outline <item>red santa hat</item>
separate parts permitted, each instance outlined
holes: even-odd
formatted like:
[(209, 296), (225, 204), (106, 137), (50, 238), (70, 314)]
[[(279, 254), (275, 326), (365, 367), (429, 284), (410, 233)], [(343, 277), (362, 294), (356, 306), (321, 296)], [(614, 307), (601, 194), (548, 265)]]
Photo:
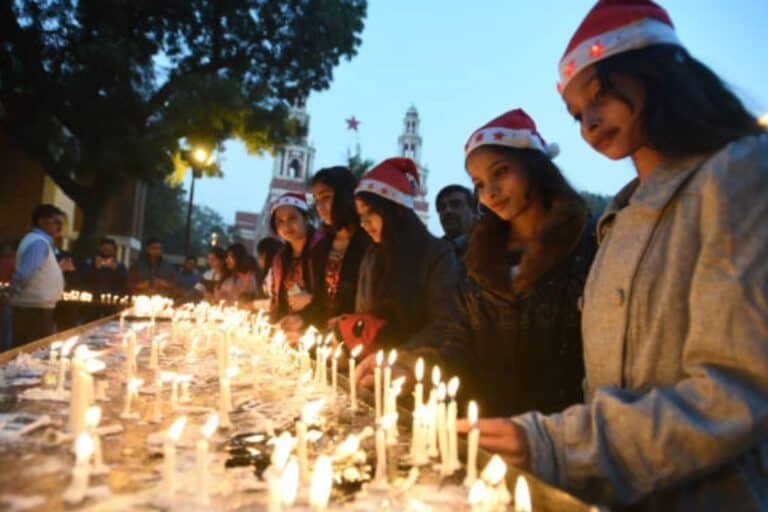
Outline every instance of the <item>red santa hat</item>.
[(411, 209), (414, 209), (414, 200), (420, 189), (420, 180), (418, 170), (415, 164), (411, 159), (398, 157), (385, 160), (363, 175), (355, 191), (356, 194), (360, 192), (368, 192), (379, 196)]
[(560, 152), (557, 144), (547, 144), (537, 130), (535, 123), (523, 109), (516, 109), (507, 112), (497, 117), (478, 129), (470, 136), (465, 145), (465, 159), (476, 148), (485, 145), (505, 146), (520, 149), (534, 149), (540, 151), (552, 159)]
[(558, 91), (562, 92), (573, 77), (586, 67), (599, 61), (617, 54), (658, 44), (671, 44), (682, 46), (676, 35), (673, 24), (667, 12), (660, 6), (649, 0), (599, 0), (586, 16), (571, 39), (559, 64), (559, 76)]
[(308, 212), (310, 208), (304, 195), (296, 193), (285, 193), (280, 196), (272, 203), (270, 211), (270, 216), (272, 216), (277, 208), (287, 205), (295, 207), (304, 212)]

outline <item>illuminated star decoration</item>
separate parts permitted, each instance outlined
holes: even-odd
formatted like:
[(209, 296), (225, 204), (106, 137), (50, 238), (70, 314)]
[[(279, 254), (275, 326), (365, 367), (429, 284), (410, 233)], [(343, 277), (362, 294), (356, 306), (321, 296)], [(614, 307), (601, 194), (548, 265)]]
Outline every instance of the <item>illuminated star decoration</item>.
[(345, 120), (347, 124), (347, 129), (351, 130), (358, 131), (358, 127), (360, 123), (361, 122), (354, 117), (356, 116), (353, 116)]

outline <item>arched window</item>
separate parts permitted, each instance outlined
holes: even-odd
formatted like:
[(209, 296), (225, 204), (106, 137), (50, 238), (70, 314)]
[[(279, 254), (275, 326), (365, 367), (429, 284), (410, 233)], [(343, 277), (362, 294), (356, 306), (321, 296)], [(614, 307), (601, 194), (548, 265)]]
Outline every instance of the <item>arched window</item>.
[(288, 174), (292, 175), (292, 177), (296, 178), (300, 178), (301, 176), (301, 164), (298, 159), (293, 159), (290, 164), (289, 168), (291, 172)]

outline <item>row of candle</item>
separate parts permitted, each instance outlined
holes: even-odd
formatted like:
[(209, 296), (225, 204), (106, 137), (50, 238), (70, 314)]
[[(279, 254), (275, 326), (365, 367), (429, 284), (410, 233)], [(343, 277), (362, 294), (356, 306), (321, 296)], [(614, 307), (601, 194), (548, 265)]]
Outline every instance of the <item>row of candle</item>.
[[(129, 305), (133, 302), (134, 298), (133, 296), (107, 293), (102, 293), (96, 296), (91, 292), (79, 290), (69, 290), (63, 292), (61, 300), (67, 302), (81, 302), (90, 303), (97, 302), (102, 304), (119, 305)], [(95, 297), (97, 300), (93, 301)]]

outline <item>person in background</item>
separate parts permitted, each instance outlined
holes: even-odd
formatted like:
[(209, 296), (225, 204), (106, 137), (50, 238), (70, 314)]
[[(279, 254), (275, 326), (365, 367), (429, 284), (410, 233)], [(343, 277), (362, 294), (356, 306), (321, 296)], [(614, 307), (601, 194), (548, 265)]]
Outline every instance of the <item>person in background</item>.
[(257, 243), (257, 261), (260, 271), (258, 275), (257, 290), (257, 297), (260, 299), (269, 299), (272, 280), (271, 268), (275, 256), (284, 245), (282, 241), (273, 237), (264, 237)]
[(444, 238), (453, 244), (458, 262), (463, 266), (463, 261), (468, 245), (469, 235), (476, 217), (476, 202), (474, 194), (466, 187), (456, 184), (451, 184), (441, 189), (436, 196), (435, 203), (440, 222), (444, 232)]
[(319, 170), (312, 178), (310, 188), (318, 215), (323, 225), (324, 236), (313, 250), (312, 258), (314, 267), (314, 274), (319, 279), (309, 309), (309, 323), (324, 331), (329, 325), (329, 321), (342, 314), (354, 312), (359, 269), (361, 260), (370, 240), (365, 231), (361, 228), (354, 201), (354, 192), (358, 182), (348, 168), (339, 166)]
[(201, 279), (200, 274), (197, 269), (197, 258), (193, 256), (187, 256), (181, 269), (176, 275), (176, 283), (182, 293), (186, 293), (192, 291)]
[(194, 289), (198, 298), (202, 298), (207, 301), (213, 301), (215, 291), (222, 279), (226, 262), (226, 251), (219, 247), (212, 247), (208, 250), (207, 259), (209, 267), (202, 275), (201, 279), (195, 284)]
[(373, 241), (360, 264), (355, 313), (343, 315), (337, 320), (337, 333), (350, 349), (362, 343), (363, 349), (361, 359), (382, 347), (402, 349), (438, 345), (442, 340), (442, 327), (454, 314), (452, 301), (459, 275), (453, 248), (449, 242), (433, 237), (414, 211), (414, 200), (419, 191), (419, 174), (413, 161), (406, 158), (391, 158), (383, 161), (363, 176), (355, 192), (355, 203), (362, 227)]
[(0, 351), (11, 349), (12, 329), (12, 320), (11, 307), (9, 301), (9, 295), (10, 291), (9, 284), (14, 271), (16, 257), (15, 248), (19, 242), (14, 243), (5, 241), (0, 244), (0, 284), (0, 315)]
[(85, 288), (96, 296), (102, 294), (123, 295), (127, 294), (127, 283), (128, 271), (124, 264), (116, 260), (116, 252), (117, 246), (114, 240), (110, 238), (103, 238), (99, 244), (99, 249), (96, 257), (85, 260), (85, 265), (82, 271), (82, 280)]
[(16, 269), (11, 278), (11, 297), (13, 332), (12, 346), (18, 346), (55, 333), (54, 310), (57, 301), (61, 298), (64, 288), (63, 270), (72, 268), (71, 260), (56, 261), (53, 240), (61, 234), (65, 214), (55, 206), (48, 204), (42, 204), (34, 209), (32, 216), (33, 229), (23, 237), (16, 251)]
[(280, 196), (273, 204), (271, 209), (270, 226), (277, 235), (285, 241), (285, 245), (275, 256), (272, 263), (272, 285), (270, 299), (270, 318), (272, 322), (279, 322), (284, 330), (289, 334), (291, 342), (295, 342), (300, 334), (307, 325), (307, 308), (311, 302), (317, 282), (311, 259), (311, 253), (322, 237), (321, 233), (315, 230), (309, 220), (309, 207), (303, 194), (286, 193)]
[[(597, 226), (600, 245), (585, 286), (582, 317), (586, 402), (552, 414), (532, 412), (510, 418), (482, 418), (478, 423), (481, 443), (548, 482), (589, 501), (616, 510), (651, 511), (768, 511), (768, 200), (768, 132), (719, 77), (682, 47), (667, 11), (649, 0), (599, 1), (576, 30), (560, 62), (560, 89), (567, 111), (575, 119), (585, 141), (599, 153), (613, 160), (631, 157), (637, 176), (615, 196)], [(457, 429), (466, 432), (468, 425), (462, 420)]]
[(163, 250), (161, 241), (155, 238), (149, 238), (144, 246), (144, 252), (140, 254), (129, 274), (129, 287), (133, 295), (144, 294), (157, 294), (171, 296), (175, 293), (175, 271), (172, 264), (163, 260), (162, 254)]
[(218, 301), (222, 300), (233, 303), (253, 299), (256, 292), (256, 286), (255, 267), (253, 259), (248, 253), (244, 245), (240, 243), (235, 243), (226, 250), (225, 263), (222, 279), (214, 293), (214, 300)]

